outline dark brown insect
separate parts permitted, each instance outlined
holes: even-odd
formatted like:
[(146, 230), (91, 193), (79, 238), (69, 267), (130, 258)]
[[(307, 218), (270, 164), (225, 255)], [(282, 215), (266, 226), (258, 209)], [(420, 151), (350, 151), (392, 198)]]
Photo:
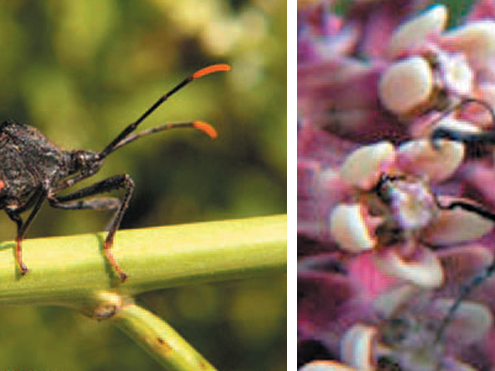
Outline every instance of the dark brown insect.
[[(187, 127), (202, 130), (212, 138), (216, 137), (216, 132), (209, 124), (199, 121), (176, 123), (169, 123), (137, 133), (132, 134), (139, 124), (144, 120), (172, 95), (192, 81), (210, 73), (230, 70), (229, 65), (219, 64), (204, 68), (189, 76), (161, 97), (134, 122), (129, 125), (112, 141), (102, 150), (98, 152), (83, 150), (65, 151), (51, 142), (35, 128), (12, 121), (5, 121), (0, 126), (0, 198), (0, 209), (5, 209), (6, 213), (17, 225), (16, 248), (16, 260), (23, 276), (28, 270), (22, 259), (22, 241), (28, 228), (45, 200), (53, 207), (63, 209), (84, 209), (117, 210), (108, 227), (108, 232), (104, 245), (104, 252), (109, 262), (123, 281), (128, 277), (121, 268), (111, 252), (114, 237), (129, 203), (134, 186), (132, 178), (127, 174), (116, 175), (95, 183), (87, 187), (65, 195), (58, 195), (58, 193), (91, 176), (99, 171), (108, 155), (117, 149), (137, 139), (160, 131), (182, 127)], [(85, 198), (105, 193), (122, 188), (125, 192), (122, 199), (111, 197), (98, 197), (81, 200)], [(21, 217), (21, 213), (32, 210), (24, 221)]]

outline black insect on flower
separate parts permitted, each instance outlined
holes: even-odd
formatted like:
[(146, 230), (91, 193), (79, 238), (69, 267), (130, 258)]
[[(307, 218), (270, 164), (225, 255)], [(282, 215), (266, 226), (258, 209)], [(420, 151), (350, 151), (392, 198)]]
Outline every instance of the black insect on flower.
[[(0, 206), (17, 225), (15, 253), (17, 263), (23, 276), (28, 270), (22, 259), (22, 241), (28, 228), (45, 200), (53, 207), (63, 209), (84, 209), (117, 210), (108, 227), (108, 233), (104, 243), (104, 252), (109, 262), (119, 276), (122, 282), (128, 277), (117, 262), (111, 251), (115, 234), (129, 204), (134, 186), (132, 178), (127, 174), (115, 175), (69, 194), (59, 195), (60, 192), (93, 175), (99, 171), (107, 156), (119, 148), (142, 137), (165, 130), (184, 127), (198, 129), (215, 138), (217, 134), (213, 127), (204, 122), (198, 121), (175, 123), (169, 123), (137, 133), (133, 133), (138, 126), (168, 98), (193, 80), (217, 71), (226, 71), (231, 68), (223, 63), (201, 69), (186, 78), (161, 97), (134, 122), (129, 125), (101, 151), (75, 150), (68, 151), (61, 149), (50, 141), (35, 128), (12, 121), (5, 121), (0, 126), (0, 190)], [(124, 195), (122, 199), (111, 197), (91, 197), (119, 189), (124, 189)], [(32, 210), (24, 221), (21, 213)]]

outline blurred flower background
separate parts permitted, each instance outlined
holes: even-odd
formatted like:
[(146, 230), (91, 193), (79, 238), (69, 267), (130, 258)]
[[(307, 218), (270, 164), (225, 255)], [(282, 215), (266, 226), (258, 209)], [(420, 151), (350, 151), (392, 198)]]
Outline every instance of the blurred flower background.
[[(167, 102), (141, 126), (148, 128), (167, 122), (205, 120), (217, 129), (220, 138), (212, 142), (203, 134), (189, 130), (165, 132), (139, 141), (112, 155), (100, 173), (82, 185), (119, 173), (130, 173), (136, 183), (135, 194), (120, 228), (135, 228), (286, 213), (286, 2), (278, 0), (188, 0), (184, 1), (54, 0), (39, 2), (0, 0), (0, 117), (34, 125), (63, 148), (100, 150), (126, 125), (134, 120), (162, 94), (194, 71), (213, 63), (229, 63), (233, 69), (227, 73), (217, 73), (194, 82)], [(211, 362), (220, 369), (253, 370), (286, 370), (286, 277), (266, 277), (246, 281), (206, 285), (145, 294), (137, 300), (164, 318)], [(159, 365), (117, 329), (103, 322), (97, 323), (64, 308), (1, 308), (0, 357), (2, 369), (155, 370)], [(106, 212), (53, 210), (45, 206), (29, 230), (27, 238), (97, 232), (104, 229), (112, 214)], [(0, 217), (0, 234), (4, 241), (15, 237), (15, 225), (3, 213)]]

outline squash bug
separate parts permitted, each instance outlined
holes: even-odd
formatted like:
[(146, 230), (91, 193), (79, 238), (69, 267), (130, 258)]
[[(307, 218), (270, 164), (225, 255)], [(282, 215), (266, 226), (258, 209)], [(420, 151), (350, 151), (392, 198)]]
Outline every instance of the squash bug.
[[(108, 226), (108, 233), (104, 242), (104, 254), (123, 283), (128, 275), (122, 270), (111, 252), (114, 237), (129, 203), (135, 183), (128, 174), (115, 175), (69, 194), (59, 195), (60, 192), (87, 178), (92, 176), (100, 170), (107, 156), (119, 148), (142, 137), (162, 131), (177, 128), (190, 128), (199, 129), (215, 139), (217, 133), (211, 125), (200, 121), (169, 123), (137, 133), (133, 133), (139, 125), (143, 121), (171, 96), (193, 80), (217, 71), (227, 71), (231, 68), (223, 63), (201, 69), (186, 78), (162, 96), (135, 121), (126, 127), (102, 151), (74, 150), (68, 151), (59, 148), (35, 128), (9, 120), (0, 124), (0, 188), (0, 209), (4, 209), (9, 217), (17, 226), (17, 233), (15, 241), (15, 252), (16, 262), (23, 276), (28, 270), (22, 259), (22, 241), (28, 228), (45, 200), (54, 208), (78, 210), (83, 209), (116, 210)], [(124, 189), (124, 195), (122, 199), (111, 197), (91, 197), (119, 189)], [(30, 213), (24, 221), (20, 214), (31, 209)]]

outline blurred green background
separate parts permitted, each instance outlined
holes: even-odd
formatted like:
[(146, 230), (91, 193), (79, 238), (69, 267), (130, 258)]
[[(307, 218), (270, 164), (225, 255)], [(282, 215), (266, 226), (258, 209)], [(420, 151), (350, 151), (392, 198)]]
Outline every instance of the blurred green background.
[[(169, 131), (143, 139), (111, 155), (102, 171), (82, 186), (118, 173), (130, 173), (136, 183), (135, 193), (121, 228), (135, 228), (286, 213), (286, 2), (279, 0), (169, 0), (80, 0), (16, 1), (0, 0), (0, 120), (11, 119), (35, 126), (63, 148), (100, 150), (127, 124), (133, 121), (162, 94), (192, 72), (213, 63), (230, 63), (233, 71), (214, 74), (195, 81), (168, 101), (141, 126), (147, 129), (165, 122), (203, 120), (215, 125), (220, 137), (213, 142), (201, 133), (190, 130)], [(286, 370), (286, 277), (276, 276), (148, 293), (137, 298), (140, 303), (164, 318), (220, 370)], [(98, 323), (63, 308), (43, 307), (0, 308), (0, 369), (63, 370), (155, 370), (161, 367), (117, 329), (103, 321)], [(111, 216), (108, 212), (54, 210), (45, 205), (28, 232), (28, 238), (97, 232), (104, 229)], [(0, 239), (9, 241), (15, 237), (15, 225), (1, 212), (0, 221)]]

